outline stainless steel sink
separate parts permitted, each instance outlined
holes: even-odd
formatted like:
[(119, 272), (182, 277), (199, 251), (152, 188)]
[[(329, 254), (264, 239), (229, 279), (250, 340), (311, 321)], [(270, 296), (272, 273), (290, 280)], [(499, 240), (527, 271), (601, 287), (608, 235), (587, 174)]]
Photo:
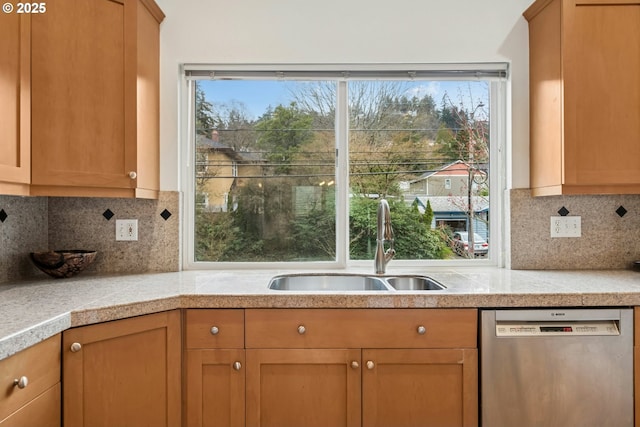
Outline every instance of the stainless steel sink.
[(434, 280), (426, 276), (395, 276), (386, 278), (387, 283), (394, 289), (404, 291), (428, 291), (441, 290), (445, 289), (445, 286)]
[(301, 291), (389, 291), (385, 281), (378, 277), (365, 275), (331, 274), (293, 274), (273, 277), (269, 285), (270, 289), (278, 290)]
[(445, 286), (426, 276), (414, 275), (380, 276), (361, 274), (319, 273), (306, 274), (302, 273), (281, 275), (272, 278), (268, 286), (271, 290), (294, 291), (331, 291), (335, 292), (344, 291), (431, 291), (444, 290)]

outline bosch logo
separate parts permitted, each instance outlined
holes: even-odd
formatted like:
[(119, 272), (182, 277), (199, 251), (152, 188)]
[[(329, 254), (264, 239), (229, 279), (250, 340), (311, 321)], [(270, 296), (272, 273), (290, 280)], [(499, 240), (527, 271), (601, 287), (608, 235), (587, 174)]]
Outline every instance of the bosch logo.
[(552, 312), (551, 315), (552, 317), (559, 316), (564, 316), (567, 314), (563, 312)]

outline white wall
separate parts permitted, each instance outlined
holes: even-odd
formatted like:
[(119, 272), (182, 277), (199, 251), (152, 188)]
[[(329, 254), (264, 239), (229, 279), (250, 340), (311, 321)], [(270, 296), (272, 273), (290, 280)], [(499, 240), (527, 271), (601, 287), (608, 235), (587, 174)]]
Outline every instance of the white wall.
[(161, 190), (170, 191), (179, 190), (179, 145), (178, 110), (179, 64), (184, 63), (412, 63), (509, 62), (511, 66), (509, 100), (508, 152), (509, 188), (525, 188), (529, 186), (528, 125), (528, 28), (522, 13), (534, 0), (324, 0), (318, 3), (307, 0), (156, 0), (167, 16), (161, 27)]

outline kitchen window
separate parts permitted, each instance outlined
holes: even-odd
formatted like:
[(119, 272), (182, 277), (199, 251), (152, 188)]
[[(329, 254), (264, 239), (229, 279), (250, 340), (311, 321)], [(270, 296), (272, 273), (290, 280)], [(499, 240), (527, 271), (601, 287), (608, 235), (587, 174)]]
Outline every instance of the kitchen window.
[[(412, 65), (387, 67), (377, 66), (338, 67), (332, 66), (185, 66), (183, 115), (186, 164), (184, 172), (185, 216), (185, 268), (230, 267), (249, 265), (269, 267), (342, 267), (372, 262), (376, 246), (377, 206), (382, 197), (390, 203), (396, 253), (393, 264), (497, 263), (500, 244), (501, 194), (503, 162), (500, 148), (504, 143), (506, 67), (505, 63), (446, 66)], [(482, 240), (483, 250), (475, 253), (473, 240), (461, 250), (452, 236), (458, 231)]]

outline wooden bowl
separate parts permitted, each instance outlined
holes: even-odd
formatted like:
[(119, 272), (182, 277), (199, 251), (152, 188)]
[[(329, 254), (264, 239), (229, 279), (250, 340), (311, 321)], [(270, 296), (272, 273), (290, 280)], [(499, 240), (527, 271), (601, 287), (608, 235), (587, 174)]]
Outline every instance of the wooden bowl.
[(92, 263), (96, 256), (97, 252), (89, 250), (54, 250), (56, 251), (36, 252), (30, 253), (30, 257), (35, 266), (45, 273), (55, 278), (64, 278), (71, 277), (79, 273)]

